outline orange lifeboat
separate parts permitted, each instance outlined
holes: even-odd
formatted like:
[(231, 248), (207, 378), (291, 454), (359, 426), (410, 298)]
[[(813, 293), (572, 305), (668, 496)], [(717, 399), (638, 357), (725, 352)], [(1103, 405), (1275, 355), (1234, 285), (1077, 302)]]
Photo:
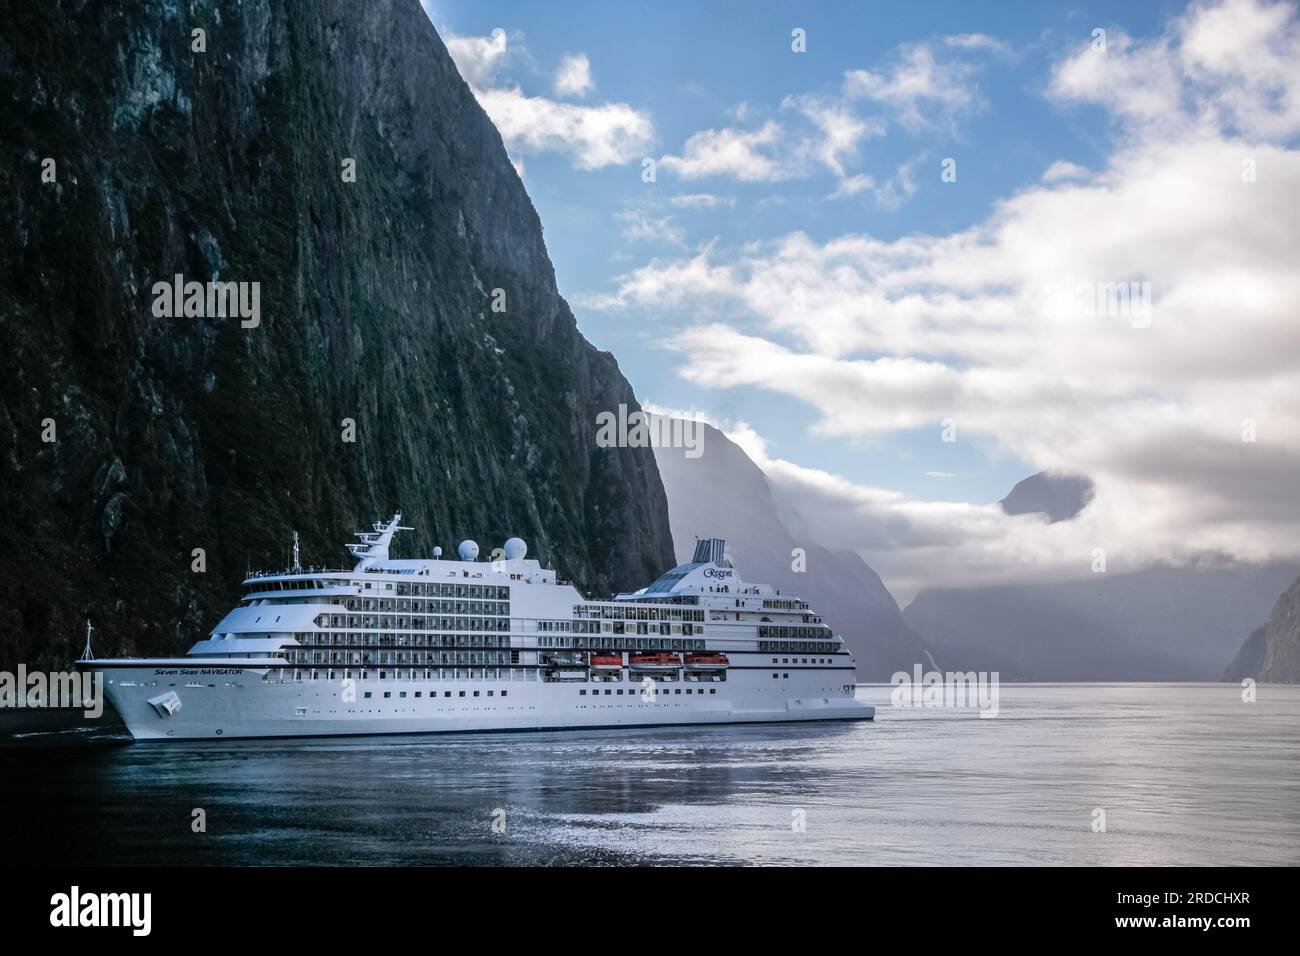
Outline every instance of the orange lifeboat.
[(631, 669), (642, 671), (675, 671), (681, 667), (681, 661), (678, 655), (667, 652), (659, 652), (647, 654), (634, 654), (630, 656), (629, 665)]
[(620, 670), (623, 665), (621, 655), (592, 655), (590, 661), (590, 665), (593, 670)]
[(688, 670), (699, 671), (708, 671), (725, 670), (730, 664), (725, 654), (716, 653), (714, 654), (696, 654), (688, 655), (685, 660), (685, 665)]

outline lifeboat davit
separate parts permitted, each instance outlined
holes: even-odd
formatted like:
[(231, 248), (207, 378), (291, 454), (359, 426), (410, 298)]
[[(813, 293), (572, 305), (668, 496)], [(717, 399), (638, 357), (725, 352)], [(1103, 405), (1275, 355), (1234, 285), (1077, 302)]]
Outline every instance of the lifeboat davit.
[(685, 662), (686, 669), (694, 671), (711, 671), (724, 670), (728, 667), (729, 661), (725, 654), (709, 654), (687, 655)]
[(621, 670), (623, 665), (621, 655), (593, 655), (590, 660), (590, 665), (593, 670)]
[(678, 655), (666, 652), (660, 652), (651, 654), (635, 654), (630, 656), (629, 665), (632, 670), (647, 671), (675, 671), (681, 667), (681, 661)]

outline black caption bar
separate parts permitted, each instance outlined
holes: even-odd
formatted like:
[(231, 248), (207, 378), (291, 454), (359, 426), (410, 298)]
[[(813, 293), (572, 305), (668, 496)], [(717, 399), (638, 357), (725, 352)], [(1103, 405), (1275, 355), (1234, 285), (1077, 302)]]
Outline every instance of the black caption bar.
[(366, 940), (398, 926), (447, 942), (456, 926), (489, 934), (496, 943), (519, 932), (523, 941), (544, 926), (565, 926), (565, 938), (596, 943), (615, 916), (623, 932), (678, 933), (685, 929), (759, 936), (792, 920), (817, 938), (864, 934), (863, 941), (907, 937), (945, 925), (983, 933), (1056, 932), (1069, 939), (1124, 936), (1181, 938), (1191, 934), (1227, 942), (1284, 925), (1285, 884), (1294, 876), (1288, 870), (1158, 869), (777, 869), (665, 868), (297, 869), (270, 867), (250, 869), (12, 869), (0, 913), (8, 939), (76, 934), (78, 942), (145, 939), (191, 942), (215, 932), (233, 938), (335, 944), (349, 939)]

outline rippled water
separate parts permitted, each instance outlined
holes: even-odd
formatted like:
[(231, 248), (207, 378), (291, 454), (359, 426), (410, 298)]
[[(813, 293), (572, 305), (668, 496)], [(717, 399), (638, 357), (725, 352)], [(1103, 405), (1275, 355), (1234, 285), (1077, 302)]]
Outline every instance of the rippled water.
[[(828, 724), (276, 742), (181, 743), (69, 749), (34, 748), (0, 754), (0, 833), (10, 859), (53, 863), (214, 864), (657, 863), (872, 864), (1300, 864), (1300, 687), (1263, 686), (1255, 703), (1243, 703), (1236, 685), (1003, 685), (1000, 716), (981, 720), (974, 711), (891, 709), (888, 687), (859, 687), (859, 696), (879, 706), (875, 723)], [(207, 813), (207, 834), (190, 831), (194, 807)], [(493, 833), (493, 812), (504, 810), (505, 833)], [(1097, 807), (1105, 812), (1106, 832), (1092, 832)]]

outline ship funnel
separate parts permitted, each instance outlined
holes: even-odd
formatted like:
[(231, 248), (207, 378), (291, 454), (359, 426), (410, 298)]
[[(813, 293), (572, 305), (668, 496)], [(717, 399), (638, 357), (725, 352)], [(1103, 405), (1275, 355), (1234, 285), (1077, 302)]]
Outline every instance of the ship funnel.
[(709, 563), (726, 564), (725, 551), (725, 539), (719, 538), (704, 538), (697, 539), (692, 563)]

